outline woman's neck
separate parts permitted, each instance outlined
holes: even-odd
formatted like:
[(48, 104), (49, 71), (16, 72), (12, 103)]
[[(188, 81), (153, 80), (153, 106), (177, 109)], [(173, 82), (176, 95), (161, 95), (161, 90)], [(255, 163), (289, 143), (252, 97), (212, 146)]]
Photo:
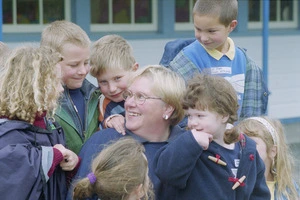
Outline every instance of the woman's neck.
[(150, 142), (163, 142), (167, 141), (170, 135), (170, 129), (169, 124), (168, 126), (159, 128), (154, 126), (151, 130), (146, 130), (148, 131), (143, 130), (135, 132), (135, 134), (145, 139)]

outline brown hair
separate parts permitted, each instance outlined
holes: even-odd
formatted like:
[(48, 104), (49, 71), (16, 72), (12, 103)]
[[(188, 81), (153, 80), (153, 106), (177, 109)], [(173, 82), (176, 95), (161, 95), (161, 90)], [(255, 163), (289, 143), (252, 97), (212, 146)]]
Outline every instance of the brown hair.
[(102, 37), (98, 40), (92, 45), (90, 60), (91, 69), (90, 72), (92, 76), (96, 77), (102, 73), (103, 73), (108, 69), (116, 69), (114, 70), (122, 69), (128, 71), (132, 70), (133, 66), (136, 62), (133, 54), (133, 50), (129, 43), (122, 37), (118, 35), (107, 35)]
[(233, 87), (225, 78), (218, 76), (207, 75), (197, 73), (188, 83), (187, 90), (184, 96), (183, 100), (182, 105), (185, 110), (189, 108), (195, 109), (206, 110), (210, 111), (215, 112), (223, 116), (229, 116), (228, 123), (233, 124), (238, 119), (237, 112), (239, 106), (238, 105), (237, 95)]
[(237, 0), (197, 0), (194, 6), (193, 11), (193, 15), (206, 15), (219, 17), (219, 22), (225, 26), (228, 26), (232, 21), (237, 19), (238, 11), (238, 4)]

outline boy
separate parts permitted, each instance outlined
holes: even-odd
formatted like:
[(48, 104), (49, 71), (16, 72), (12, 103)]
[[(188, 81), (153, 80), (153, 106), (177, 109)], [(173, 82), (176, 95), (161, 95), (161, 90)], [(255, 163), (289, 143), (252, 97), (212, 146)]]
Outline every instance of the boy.
[(98, 100), (101, 92), (93, 85), (89, 81), (85, 79), (90, 69), (89, 63), (90, 53), (90, 40), (86, 32), (77, 25), (71, 22), (65, 21), (54, 21), (43, 30), (41, 38), (41, 46), (50, 46), (62, 55), (62, 60), (60, 63), (62, 70), (62, 83), (64, 86), (64, 92), (60, 100), (60, 105), (56, 112), (55, 118), (64, 130), (65, 134), (67, 147), (75, 153), (79, 153), (82, 145), (94, 132), (98, 130), (98, 122), (99, 112), (97, 108)]
[[(197, 0), (193, 9), (193, 13), (196, 41), (186, 40), (177, 40), (166, 45), (166, 50), (161, 61), (164, 65), (168, 65), (168, 58), (173, 56), (175, 51), (180, 51), (175, 57), (170, 63), (168, 67), (177, 72), (187, 81), (197, 72), (216, 75), (224, 77), (233, 85), (237, 94), (240, 107), (238, 111), (238, 115), (241, 119), (247, 117), (264, 115), (266, 112), (269, 93), (264, 81), (261, 69), (247, 56), (244, 50), (235, 46), (233, 40), (227, 36), (237, 27), (238, 0)], [(185, 46), (181, 51), (178, 50)]]
[(186, 110), (188, 118), (188, 131), (180, 135), (158, 151), (154, 161), (155, 171), (157, 175), (163, 183), (168, 184), (176, 189), (173, 195), (171, 192), (168, 196), (176, 196), (173, 200), (180, 199), (199, 199), (204, 200), (217, 199), (228, 200), (251, 199), (261, 200), (270, 199), (270, 195), (264, 175), (264, 164), (256, 150), (256, 143), (252, 140), (242, 134), (239, 141), (236, 143), (226, 144), (223, 139), (230, 136), (226, 127), (228, 123), (233, 124), (237, 119), (238, 102), (235, 90), (229, 82), (222, 77), (218, 76), (206, 75), (201, 74), (190, 80), (187, 90), (183, 98), (183, 108)]
[(124, 122), (124, 100), (122, 95), (124, 90), (127, 88), (127, 82), (129, 77), (132, 72), (138, 69), (138, 64), (135, 60), (133, 54), (132, 48), (125, 39), (118, 35), (106, 35), (94, 43), (92, 49), (90, 61), (91, 65), (91, 75), (97, 79), (102, 94), (99, 101), (99, 109), (100, 111), (99, 120), (101, 128), (114, 128), (121, 133), (125, 133)]

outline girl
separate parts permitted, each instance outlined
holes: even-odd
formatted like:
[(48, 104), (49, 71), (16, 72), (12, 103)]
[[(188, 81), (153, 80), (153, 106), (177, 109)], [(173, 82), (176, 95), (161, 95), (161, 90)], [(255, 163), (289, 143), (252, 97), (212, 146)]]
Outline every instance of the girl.
[(76, 200), (81, 200), (96, 194), (102, 200), (138, 200), (142, 198), (146, 200), (152, 194), (150, 185), (150, 181), (148, 177), (148, 163), (144, 153), (145, 150), (142, 144), (130, 137), (126, 137), (116, 141), (116, 142), (109, 145), (97, 155), (92, 164), (92, 172), (88, 174), (86, 178), (80, 179), (75, 185), (73, 198)]
[(266, 181), (271, 193), (271, 200), (293, 200), (300, 199), (300, 191), (298, 186), (293, 178), (294, 159), (288, 146), (285, 137), (283, 127), (280, 121), (263, 116), (264, 117), (253, 117), (243, 120), (231, 131), (235, 132), (237, 138), (240, 132), (241, 132), (247, 135), (255, 141), (257, 145), (257, 149), (260, 156), (263, 160), (266, 166), (265, 175)]

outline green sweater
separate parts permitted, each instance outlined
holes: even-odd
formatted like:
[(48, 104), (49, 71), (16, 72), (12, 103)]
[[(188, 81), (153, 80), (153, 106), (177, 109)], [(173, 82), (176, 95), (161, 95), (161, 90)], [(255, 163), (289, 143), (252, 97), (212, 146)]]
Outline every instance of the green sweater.
[(98, 100), (101, 93), (99, 89), (92, 84), (88, 80), (84, 80), (81, 90), (84, 96), (85, 102), (85, 127), (81, 126), (80, 118), (77, 113), (73, 105), (73, 103), (69, 94), (69, 90), (65, 88), (64, 92), (59, 102), (59, 106), (56, 111), (55, 118), (57, 122), (61, 125), (63, 129), (65, 134), (66, 144), (67, 148), (78, 154), (81, 148), (84, 143), (92, 134), (98, 130), (99, 124), (98, 119), (99, 115), (98, 104)]

